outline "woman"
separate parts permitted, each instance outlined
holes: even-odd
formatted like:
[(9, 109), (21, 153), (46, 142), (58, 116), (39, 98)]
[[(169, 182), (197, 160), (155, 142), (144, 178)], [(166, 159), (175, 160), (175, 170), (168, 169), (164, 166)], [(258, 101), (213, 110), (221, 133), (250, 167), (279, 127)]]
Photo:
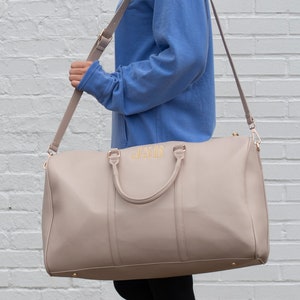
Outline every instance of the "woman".
[[(113, 112), (112, 127), (112, 147), (119, 148), (162, 142), (173, 140), (196, 142), (208, 140), (212, 135), (215, 125), (215, 108), (213, 54), (210, 13), (208, 0), (132, 0), (116, 32), (115, 43), (116, 72), (111, 73), (105, 72), (98, 61), (92, 62), (79, 61), (72, 63), (69, 78), (73, 87), (93, 95), (100, 103)], [(142, 280), (116, 281), (115, 286), (120, 295), (128, 300), (190, 300), (194, 299), (192, 275), (172, 278)]]

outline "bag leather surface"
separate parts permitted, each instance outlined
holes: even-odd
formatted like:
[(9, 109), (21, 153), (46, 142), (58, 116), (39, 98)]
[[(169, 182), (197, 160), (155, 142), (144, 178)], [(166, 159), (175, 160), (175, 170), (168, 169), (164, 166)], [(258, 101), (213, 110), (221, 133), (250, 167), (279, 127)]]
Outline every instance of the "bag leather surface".
[[(156, 278), (215, 271), (265, 263), (269, 254), (267, 213), (261, 165), (258, 152), (251, 138), (241, 137), (216, 138), (204, 143), (187, 143), (173, 142), (129, 148), (119, 151), (112, 155), (112, 163), (106, 153), (94, 151), (73, 151), (60, 153), (50, 158), (47, 165), (43, 214), (43, 234), (46, 268), (50, 275), (61, 276), (71, 276), (95, 279), (117, 279)], [(173, 173), (177, 164), (180, 171), (167, 190), (160, 196), (155, 196), (168, 181)], [(118, 192), (116, 186), (118, 179), (125, 197)], [(118, 174), (113, 170), (113, 165), (117, 166)]]
[[(202, 143), (171, 142), (133, 147), (121, 150), (113, 149), (107, 153), (95, 151), (69, 151), (57, 153), (60, 142), (76, 108), (82, 93), (75, 90), (65, 114), (52, 143), (48, 149), (49, 157), (45, 165), (45, 184), (42, 217), (42, 226), (44, 261), (47, 272), (53, 276), (75, 277), (93, 279), (114, 280), (169, 277), (224, 270), (266, 263), (269, 253), (268, 218), (263, 176), (259, 153), (260, 139), (258, 135), (223, 35), (215, 9), (211, 0), (215, 16), (234, 75), (252, 137), (233, 136), (213, 139)], [(130, 0), (124, 0), (110, 24), (99, 37), (87, 60), (97, 60), (107, 45)]]

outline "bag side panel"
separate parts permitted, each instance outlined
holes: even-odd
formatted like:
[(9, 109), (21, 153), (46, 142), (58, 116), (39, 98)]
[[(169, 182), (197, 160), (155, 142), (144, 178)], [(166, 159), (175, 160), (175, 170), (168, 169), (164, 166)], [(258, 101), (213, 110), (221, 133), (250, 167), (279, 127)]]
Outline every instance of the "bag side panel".
[(42, 215), (42, 233), (43, 247), (44, 261), (45, 267), (47, 271), (49, 274), (51, 273), (48, 264), (48, 249), (49, 237), (51, 229), (51, 227), (53, 219), (53, 213), (52, 198), (51, 191), (49, 183), (49, 178), (47, 170), (46, 169), (45, 175), (44, 194), (43, 198)]
[(246, 170), (247, 171), (246, 176), (247, 181), (246, 184), (248, 204), (251, 215), (252, 215), (254, 231), (256, 240), (256, 257), (262, 262), (266, 263), (269, 255), (269, 232), (268, 219), (267, 202), (265, 192), (264, 181), (262, 167), (260, 158), (259, 153), (256, 149), (256, 147), (252, 141), (250, 145), (249, 153)]
[(245, 172), (245, 161), (247, 160), (248, 144), (248, 138), (240, 137), (231, 137), (212, 140), (201, 144), (195, 144), (187, 149), (186, 157), (184, 164), (183, 172), (180, 174), (180, 178), (183, 182), (184, 222), (184, 224), (188, 254), (190, 260), (207, 259), (232, 259), (233, 263), (238, 259), (254, 259), (255, 245), (251, 220), (246, 202), (245, 180), (244, 176)]
[(55, 155), (48, 163), (48, 171), (50, 187), (53, 201), (53, 222), (49, 239), (47, 255), (48, 264), (51, 271), (55, 272), (91, 268), (97, 266), (109, 266), (113, 265), (107, 223), (107, 208), (108, 180), (107, 175), (110, 171), (105, 154), (91, 151), (72, 151)]

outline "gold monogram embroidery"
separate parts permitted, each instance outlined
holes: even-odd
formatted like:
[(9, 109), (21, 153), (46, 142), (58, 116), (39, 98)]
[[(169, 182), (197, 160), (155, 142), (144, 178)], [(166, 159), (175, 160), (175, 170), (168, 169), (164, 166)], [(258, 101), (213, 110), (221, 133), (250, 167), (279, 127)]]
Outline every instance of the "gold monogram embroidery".
[(132, 159), (149, 159), (154, 158), (154, 159), (163, 157), (164, 155), (164, 146), (160, 145), (156, 145), (154, 146), (143, 146), (138, 148), (135, 153), (132, 154)]

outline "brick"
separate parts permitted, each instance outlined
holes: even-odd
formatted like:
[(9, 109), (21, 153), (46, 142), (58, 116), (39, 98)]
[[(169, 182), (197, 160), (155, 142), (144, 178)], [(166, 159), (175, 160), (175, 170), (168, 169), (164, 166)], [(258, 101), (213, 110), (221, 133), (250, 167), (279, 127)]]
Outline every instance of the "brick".
[[(255, 39), (252, 37), (243, 37), (241, 38), (228, 36), (227, 38), (226, 36), (226, 41), (228, 45), (229, 50), (233, 57), (234, 60), (236, 54), (238, 56), (245, 55), (251, 55), (254, 53)], [(215, 55), (223, 55), (225, 59), (225, 50), (222, 42), (219, 36), (217, 34), (217, 36), (214, 40), (214, 51)]]
[(30, 59), (19, 59), (17, 60), (13, 59), (5, 60), (1, 59), (0, 62), (0, 67), (4, 76), (13, 77), (15, 78), (17, 76), (22, 77), (28, 75), (26, 76), (31, 76), (31, 75), (36, 73), (36, 65), (34, 61)]
[(32, 134), (28, 135), (14, 132), (14, 133), (2, 135), (2, 142), (1, 146), (0, 151), (1, 154), (14, 153), (18, 152), (19, 153), (27, 152), (28, 153), (32, 153), (37, 151), (39, 142), (37, 138), (37, 137)]
[(274, 183), (272, 184), (267, 182), (265, 183), (266, 195), (269, 203), (270, 202), (278, 202), (285, 201), (287, 197), (286, 194), (286, 186), (282, 184)]
[(22, 5), (22, 1), (13, 1), (9, 3), (8, 9), (10, 13), (11, 16), (20, 16), (20, 15), (29, 17), (30, 16), (34, 15), (35, 16), (49, 16), (49, 14), (53, 14), (56, 12), (56, 8), (54, 3), (44, 2), (38, 1), (40, 2), (32, 1), (28, 1), (26, 6)]
[(52, 288), (54, 289), (49, 289), (43, 290), (42, 295), (42, 300), (51, 300), (55, 299), (60, 300), (80, 300), (84, 299), (95, 300), (118, 299), (120, 298), (115, 294), (115, 298), (105, 297), (101, 297), (103, 292), (99, 289), (81, 289), (83, 288), (75, 289), (62, 289)]
[(9, 172), (14, 173), (36, 173), (37, 170), (42, 166), (45, 159), (45, 157), (41, 156), (33, 155), (29, 154), (29, 155), (20, 154), (14, 155), (13, 154), (9, 156), (8, 161), (8, 168)]
[[(253, 101), (248, 99), (248, 104), (252, 114), (256, 118), (280, 118), (288, 116), (288, 104), (283, 101), (270, 101), (267, 104), (264, 100), (257, 101)], [(244, 111), (243, 113), (242, 107), (241, 100), (239, 99), (235, 101), (225, 101), (226, 117), (235, 118), (244, 116)], [(270, 111), (269, 107), (273, 107)]]
[[(20, 193), (22, 192), (10, 194), (9, 199), (11, 208), (15, 211), (22, 212), (40, 212), (42, 208), (42, 202), (43, 196), (42, 191), (43, 185), (41, 185), (38, 190), (33, 193), (27, 193), (29, 192)], [(44, 179), (43, 175), (41, 181), (41, 183)]]
[(282, 119), (276, 121), (272, 121), (264, 120), (257, 119), (257, 128), (262, 138), (265, 139), (269, 138), (270, 139), (274, 138), (277, 139), (298, 139), (300, 136), (300, 125), (298, 121), (286, 121)]
[(273, 284), (261, 286), (256, 286), (254, 287), (255, 293), (255, 300), (284, 300), (282, 299), (297, 300), (299, 297), (300, 288), (299, 284), (295, 283), (288, 283), (284, 284)]
[(41, 262), (42, 260), (40, 251), (2, 251), (1, 249), (0, 254), (0, 268), (37, 268), (41, 267)]
[(299, 142), (295, 142), (293, 143), (287, 143), (286, 146), (287, 159), (293, 160), (292, 159), (296, 160), (300, 160), (300, 144)]
[(298, 59), (292, 59), (288, 61), (288, 71), (290, 75), (292, 75), (299, 76), (300, 74), (300, 60)]
[(231, 5), (226, 4), (225, 2), (220, 0), (216, 0), (215, 2), (214, 0), (215, 5), (218, 9), (218, 11), (220, 11), (223, 13), (249, 13), (253, 12), (254, 8), (254, 2), (253, 0), (244, 2), (237, 0), (231, 0), (230, 3)]
[(256, 3), (256, 12), (263, 13), (291, 13), (291, 14), (300, 12), (300, 8), (299, 1), (295, 0), (257, 0)]
[(224, 76), (222, 75), (226, 72), (227, 66), (227, 62), (223, 57), (219, 57), (217, 58), (216, 56), (214, 64), (215, 66), (215, 74), (216, 78), (218, 76)]
[(210, 283), (213, 282), (220, 281), (221, 276), (221, 272), (211, 272), (213, 273), (196, 274), (194, 277), (194, 283), (197, 284), (202, 284), (204, 282)]
[(60, 78), (53, 78), (47, 81), (49, 85), (45, 85), (44, 83), (46, 79), (39, 77), (30, 77), (18, 78), (14, 79), (14, 85), (10, 87), (9, 93), (14, 96), (38, 96), (42, 94), (53, 95), (57, 95), (60, 93), (70, 94), (70, 86), (67, 77), (63, 80)]
[(40, 186), (41, 182), (39, 177), (35, 175), (31, 174), (11, 174), (1, 175), (0, 173), (0, 181), (2, 181), (2, 190), (8, 192), (16, 191), (20, 191), (35, 192)]
[(0, 288), (4, 288), (9, 286), (9, 278), (8, 274), (9, 275), (7, 271), (0, 271)]
[(120, 297), (116, 291), (113, 286), (113, 283), (110, 281), (103, 281), (102, 284), (101, 291), (102, 299), (119, 299)]
[[(5, 300), (42, 300), (41, 295), (42, 292), (37, 290), (19, 289), (0, 289), (0, 299)], [(59, 299), (57, 298), (56, 298), (57, 300)], [(62, 297), (61, 300), (63, 299)]]
[(249, 268), (238, 269), (225, 272), (221, 272), (221, 277), (222, 281), (229, 282), (238, 282), (242, 281), (243, 282), (247, 281), (258, 282), (275, 282), (280, 280), (279, 271), (280, 271), (278, 266), (270, 265), (265, 265), (261, 266), (256, 266)]
[(6, 249), (8, 248), (10, 244), (10, 240), (8, 234), (9, 233), (4, 232), (0, 232), (0, 249)]
[(0, 193), (0, 211), (3, 210), (8, 210), (10, 205), (9, 198), (6, 194), (2, 193)]
[[(224, 80), (219, 79), (217, 80), (216, 81), (216, 92), (217, 96), (226, 97), (235, 97), (239, 94), (238, 93), (237, 87), (233, 79), (228, 79)], [(242, 81), (241, 84), (243, 88), (245, 95), (246, 96), (250, 96), (254, 94), (254, 82), (248, 81)]]
[(298, 80), (282, 80), (276, 79), (278, 80), (259, 80), (256, 85), (256, 95), (262, 97), (271, 97), (269, 96), (278, 97), (284, 97), (282, 96), (289, 97), (300, 96), (300, 81)]
[(102, 281), (96, 280), (90, 280), (75, 278), (73, 278), (72, 281), (72, 287), (77, 288), (83, 288), (88, 289), (86, 288), (93, 289), (91, 288), (101, 289), (102, 285)]
[(289, 116), (293, 118), (299, 118), (300, 116), (300, 101), (291, 101), (289, 104)]
[(268, 205), (269, 217), (271, 221), (300, 221), (299, 208), (300, 210), (300, 202), (299, 204), (281, 203), (283, 204), (275, 203), (269, 203)]
[[(300, 126), (299, 122), (295, 121), (287, 121), (283, 120), (277, 121), (262, 119), (256, 119), (257, 130), (264, 142), (270, 139), (300, 139)], [(249, 130), (246, 124), (244, 119), (242, 120), (239, 119), (235, 120), (228, 118), (221, 118), (217, 120), (217, 125), (215, 133), (215, 136), (226, 136), (230, 135), (234, 131), (238, 131), (242, 135), (249, 135)]]
[(283, 265), (282, 268), (282, 275), (284, 280), (287, 281), (300, 281), (300, 265)]
[(0, 226), (1, 230), (11, 231), (12, 230), (35, 230), (40, 228), (40, 226), (37, 213), (27, 212), (16, 212), (12, 211), (8, 211), (6, 212), (0, 211)]
[(36, 39), (38, 36), (38, 25), (41, 20), (37, 18), (34, 21), (33, 19), (19, 18), (13, 19), (9, 18), (5, 23), (0, 21), (0, 30), (2, 26), (3, 27), (5, 28), (5, 33), (7, 33), (3, 36), (3, 40), (7, 40), (13, 38), (18, 39), (25, 36), (28, 38), (30, 37)]
[(264, 174), (266, 179), (271, 180), (280, 180), (284, 181), (293, 180), (299, 180), (300, 178), (300, 164), (298, 163), (264, 163)]
[(237, 18), (229, 18), (229, 28), (228, 32), (231, 34), (254, 35), (287, 35), (289, 32), (289, 21), (285, 18), (265, 18), (253, 17), (251, 18), (239, 17)]
[(7, 17), (8, 9), (8, 3), (4, 2), (1, 7), (0, 14), (1, 17)]
[[(237, 71), (237, 73), (241, 76), (266, 76), (270, 76), (275, 75), (282, 76), (282, 74), (286, 74), (287, 66), (287, 62), (283, 59), (268, 59), (264, 58), (260, 59), (261, 58), (253, 59), (249, 58), (245, 59), (241, 59), (235, 59), (235, 64)], [(231, 71), (228, 65), (228, 73), (231, 74)]]
[(290, 34), (292, 34), (299, 35), (300, 33), (300, 28), (299, 30), (300, 24), (300, 20), (297, 18), (293, 19), (290, 19), (289, 22)]
[(272, 243), (271, 244), (270, 257), (269, 261), (272, 262), (277, 261), (275, 262), (285, 261), (283, 262), (292, 261), (299, 261), (300, 257), (300, 242), (290, 243), (292, 242), (282, 242), (278, 243), (274, 242)]
[[(3, 77), (1, 81), (1, 85), (0, 96), (1, 96), (5, 95), (7, 98), (9, 87), (10, 89), (10, 84), (11, 84), (8, 78)], [(1, 50), (1, 43), (0, 45), (0, 52)]]
[(64, 58), (47, 58), (39, 60), (39, 64), (37, 66), (37, 70), (40, 75), (44, 77), (47, 76), (52, 75), (56, 75), (60, 77), (64, 75), (66, 79), (68, 77), (68, 73), (71, 63), (70, 59)]
[[(201, 285), (195, 285), (194, 287), (196, 299), (201, 299), (220, 300), (218, 299), (227, 300), (244, 300), (255, 299), (253, 286), (247, 284), (241, 285), (243, 284), (234, 284), (225, 283), (219, 284), (209, 285), (205, 284)], [(202, 296), (205, 295), (205, 298)]]
[(285, 154), (284, 145), (280, 143), (274, 143), (266, 141), (263, 141), (261, 147), (261, 149), (260, 156), (262, 160), (272, 160), (277, 159), (277, 160), (286, 158), (285, 157)]
[(294, 201), (299, 202), (300, 200), (300, 184), (294, 183), (296, 184), (291, 184), (286, 186), (287, 194), (287, 200), (290, 201)]
[(280, 224), (275, 223), (271, 221), (269, 225), (269, 237), (271, 241), (281, 241), (286, 240), (286, 235), (287, 237), (286, 231), (284, 225), (280, 223)]
[(44, 271), (36, 270), (32, 270), (26, 271), (20, 270), (17, 272), (13, 272), (12, 275), (12, 280), (17, 287), (26, 288), (67, 288), (70, 284), (71, 279), (69, 278), (51, 277)]
[(254, 41), (256, 42), (255, 51), (256, 54), (266, 54), (271, 55), (276, 54), (280, 55), (285, 54), (292, 54), (299, 53), (300, 47), (300, 42), (299, 37), (272, 37), (268, 38), (258, 38)]
[(300, 222), (298, 222), (294, 224), (287, 224), (285, 225), (286, 231), (286, 235), (288, 240), (300, 241)]
[(38, 250), (42, 249), (42, 236), (41, 232), (15, 232), (11, 234), (11, 249), (16, 250)]
[(38, 58), (48, 56), (60, 57), (64, 55), (65, 43), (62, 39), (52, 40), (44, 39), (46, 40), (40, 40), (36, 41), (30, 40), (18, 40), (4, 41), (2, 44), (3, 50), (3, 57), (12, 58), (16, 57), (29, 58), (37, 59)]

